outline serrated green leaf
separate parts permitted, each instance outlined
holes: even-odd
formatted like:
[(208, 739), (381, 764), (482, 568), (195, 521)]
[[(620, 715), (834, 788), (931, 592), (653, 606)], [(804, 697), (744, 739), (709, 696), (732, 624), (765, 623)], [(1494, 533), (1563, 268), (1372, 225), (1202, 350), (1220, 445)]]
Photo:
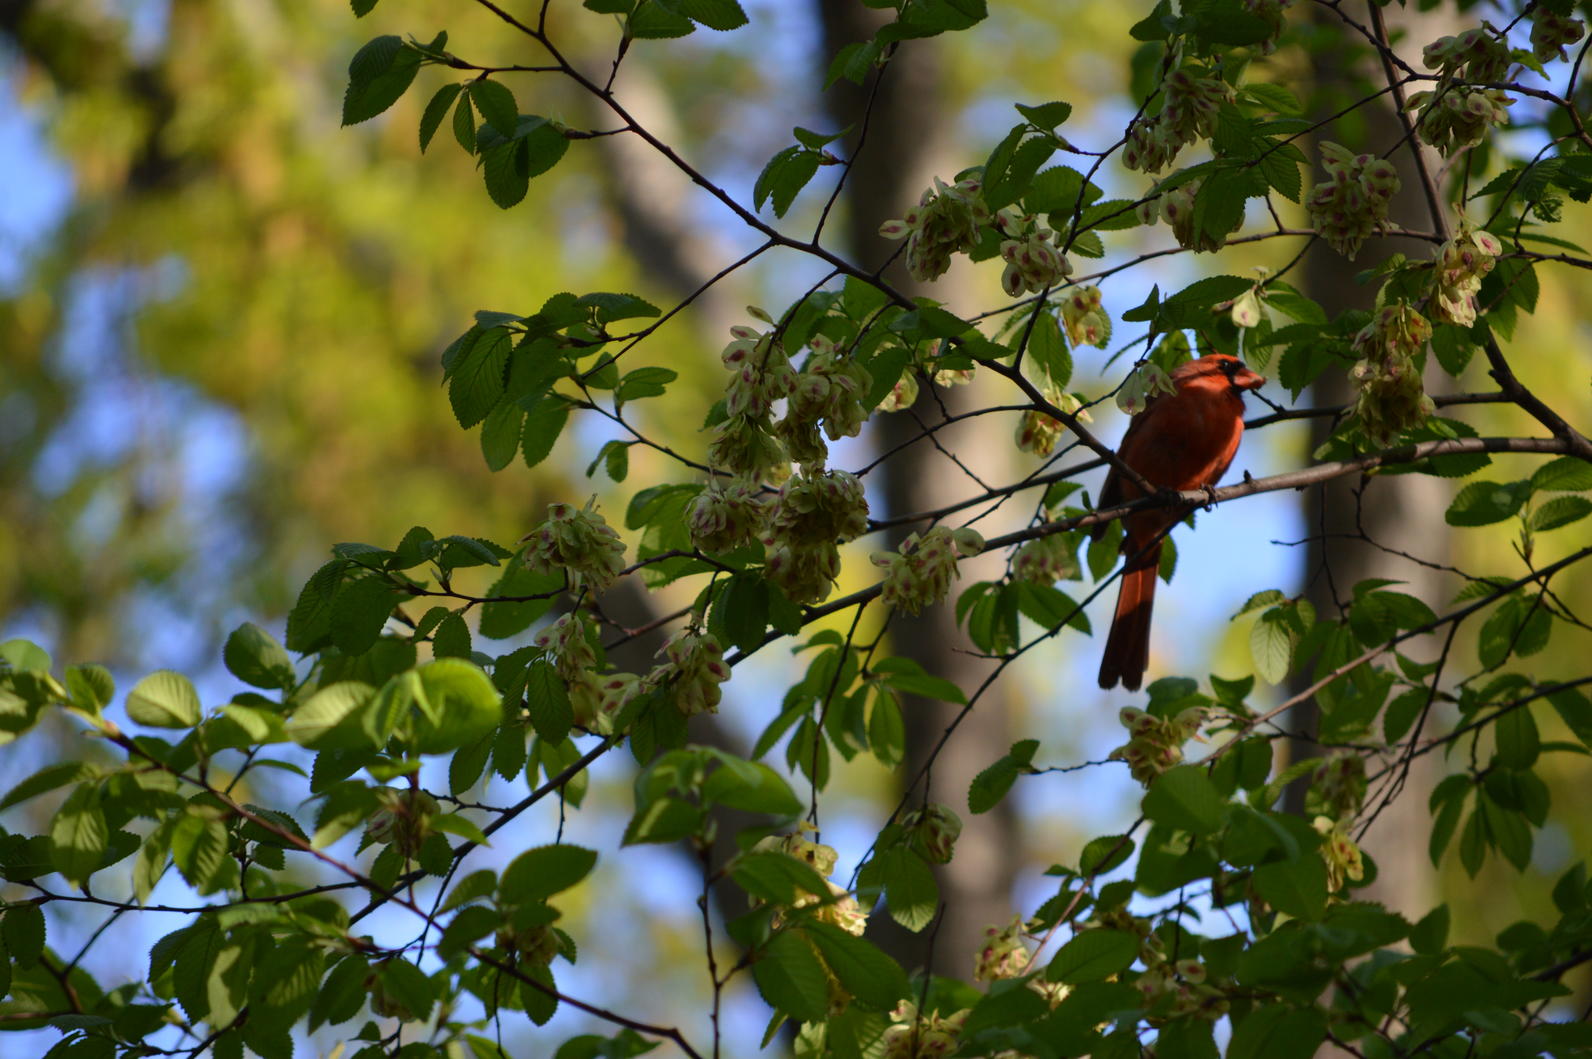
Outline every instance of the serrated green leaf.
[(202, 708), (196, 689), (186, 676), (169, 670), (160, 670), (150, 674), (138, 682), (129, 694), (126, 706), (129, 717), (138, 724), (161, 728), (190, 728), (198, 724), (201, 718)]
[(593, 869), (597, 860), (597, 852), (579, 846), (561, 844), (540, 846), (526, 851), (514, 859), (502, 873), (499, 882), (499, 895), (506, 904), (521, 905), (538, 903), (581, 882)]
[(365, 121), (382, 113), (401, 97), (412, 82), (423, 58), (418, 51), (408, 47), (394, 34), (376, 38), (360, 48), (350, 62), (349, 80), (343, 104), (342, 124), (346, 126)]
[(1209, 835), (1220, 827), (1227, 806), (1204, 769), (1196, 766), (1182, 765), (1165, 772), (1152, 782), (1143, 800), (1143, 811), (1150, 820), (1198, 835)]
[(254, 687), (272, 690), (291, 688), (295, 678), (291, 659), (280, 643), (268, 632), (256, 625), (245, 622), (229, 635), (224, 648), (223, 657), (227, 669), (244, 682)]
[(775, 935), (756, 955), (752, 965), (753, 977), (764, 999), (779, 1012), (799, 1021), (816, 1021), (827, 1016), (829, 1009), (828, 973), (811, 944), (806, 938), (792, 931), (787, 931)]
[(1081, 932), (1065, 944), (1052, 959), (1046, 971), (1048, 981), (1072, 984), (1103, 980), (1128, 968), (1138, 958), (1141, 943), (1137, 935), (1113, 929), (1090, 929)]
[(493, 79), (484, 79), (471, 82), (469, 88), (472, 102), (484, 120), (506, 139), (515, 136), (519, 123), (519, 112), (512, 90), (506, 85)]

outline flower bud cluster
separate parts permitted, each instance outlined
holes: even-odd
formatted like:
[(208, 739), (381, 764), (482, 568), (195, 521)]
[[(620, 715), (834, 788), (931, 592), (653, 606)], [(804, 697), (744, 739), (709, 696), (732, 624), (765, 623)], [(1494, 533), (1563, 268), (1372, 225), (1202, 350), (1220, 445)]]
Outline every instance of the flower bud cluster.
[(1366, 793), (1366, 772), (1364, 759), (1359, 755), (1345, 750), (1326, 756), (1313, 772), (1311, 783), (1306, 796), (1307, 811), (1334, 820), (1350, 820), (1358, 813)]
[(1012, 561), (1012, 575), (1017, 580), (1036, 584), (1049, 585), (1061, 580), (1077, 579), (1081, 572), (1075, 551), (1076, 539), (1062, 533), (1053, 533), (1026, 542), (1019, 547)]
[[(829, 879), (835, 868), (838, 856), (834, 848), (810, 840), (800, 831), (788, 835), (765, 837), (757, 842), (753, 849), (781, 852), (806, 863), (825, 879), (829, 893), (821, 895), (800, 891), (791, 908), (798, 909), (822, 903), (813, 916), (820, 921), (830, 923), (856, 936), (861, 936), (866, 929), (867, 913), (847, 890)], [(813, 825), (802, 823), (803, 831)]]
[(974, 368), (964, 369), (941, 369), (934, 372), (933, 380), (937, 386), (952, 387), (971, 383), (975, 377), (976, 372)]
[(1170, 395), (1176, 393), (1176, 386), (1166, 371), (1154, 361), (1146, 360), (1138, 366), (1118, 390), (1115, 399), (1120, 410), (1131, 416), (1142, 412), (1152, 398), (1163, 394)]
[(882, 412), (893, 412), (910, 408), (916, 401), (920, 391), (920, 385), (916, 369), (909, 366), (879, 404), (878, 409)]
[(1323, 837), (1321, 853), (1327, 869), (1329, 890), (1335, 891), (1350, 881), (1361, 881), (1364, 876), (1364, 866), (1361, 850), (1348, 834), (1343, 823), (1324, 816), (1317, 816), (1312, 825)]
[(496, 937), (499, 946), (516, 957), (518, 963), (546, 967), (560, 951), (560, 941), (557, 930), (549, 924), (542, 923), (516, 930), (511, 924), (505, 924), (499, 928)]
[(1276, 48), (1277, 40), (1283, 29), (1285, 11), (1292, 6), (1292, 0), (1243, 0), (1243, 5), (1247, 12), (1261, 19), (1269, 27), (1269, 33), (1265, 39), (1251, 46), (1252, 52), (1262, 56), (1273, 54)]
[(1419, 137), (1446, 156), (1481, 141), (1490, 126), (1502, 123), (1513, 100), (1501, 89), (1482, 88), (1455, 82), (1487, 83), (1504, 81), (1511, 63), (1511, 53), (1506, 41), (1488, 27), (1479, 27), (1432, 42), (1423, 51), (1423, 64), (1438, 71), (1443, 79), (1437, 90), (1417, 93), (1409, 98), (1408, 107), (1421, 111), (1416, 125)]
[(715, 553), (727, 552), (760, 539), (766, 528), (769, 506), (756, 483), (744, 480), (733, 480), (727, 483), (721, 478), (715, 476), (694, 500), (687, 516), (687, 524), (693, 543), (704, 552)]
[(418, 853), (423, 842), (432, 833), (431, 820), (440, 810), (438, 803), (431, 795), (417, 789), (403, 790), (385, 786), (374, 789), (378, 806), (367, 822), (366, 835), (370, 842), (393, 846), (405, 860), (413, 859)]
[(1126, 762), (1134, 779), (1146, 786), (1156, 777), (1182, 762), (1184, 757), (1183, 744), (1192, 738), (1203, 740), (1198, 733), (1209, 712), (1205, 707), (1191, 707), (1170, 718), (1163, 718), (1129, 706), (1119, 711), (1119, 719), (1129, 733), (1129, 741), (1111, 752), (1109, 758)]
[(1423, 48), (1422, 61), (1427, 68), (1436, 70), (1442, 77), (1474, 82), (1498, 82), (1504, 80), (1511, 62), (1510, 50), (1507, 43), (1486, 26), (1471, 29), (1454, 36), (1444, 36)]
[(1139, 960), (1146, 969), (1133, 983), (1145, 998), (1145, 1008), (1153, 1007), (1164, 996), (1172, 997), (1172, 1016), (1192, 1015), (1213, 1020), (1226, 1013), (1228, 1008), (1227, 998), (1221, 990), (1208, 982), (1208, 971), (1198, 960), (1186, 958), (1173, 960), (1162, 937), (1153, 931), (1147, 918), (1135, 916), (1121, 906), (1096, 916), (1091, 922), (1092, 926), (1136, 935), (1140, 939)]
[(1352, 260), (1366, 237), (1385, 226), (1389, 203), (1401, 186), (1396, 169), (1391, 162), (1369, 154), (1356, 155), (1337, 143), (1323, 142), (1320, 149), (1328, 179), (1312, 188), (1306, 200), (1312, 223), (1322, 237), (1337, 251)]
[[(1023, 413), (1016, 431), (1016, 444), (1021, 451), (1032, 452), (1041, 456), (1049, 456), (1064, 430), (1064, 423), (1040, 409), (1031, 409)], [(1080, 400), (1075, 394), (1062, 391), (1047, 380), (1041, 388), (1044, 396), (1050, 404), (1084, 421), (1090, 419)]]
[(667, 660), (651, 670), (643, 683), (649, 688), (664, 688), (670, 692), (680, 713), (687, 717), (706, 712), (716, 712), (722, 695), (719, 685), (730, 678), (730, 670), (723, 660), (723, 649), (712, 634), (687, 628), (671, 637), (659, 653)]
[(1163, 1017), (1169, 1019), (1192, 1016), (1214, 1021), (1226, 1014), (1230, 1005), (1224, 992), (1207, 981), (1208, 974), (1204, 965), (1196, 959), (1169, 960), (1163, 957), (1159, 960), (1148, 964), (1134, 984), (1144, 998), (1146, 1008), (1160, 1005), (1162, 998), (1170, 998), (1170, 1008)]
[(1483, 278), (1492, 271), (1496, 258), (1502, 251), (1501, 242), (1489, 232), (1462, 226), (1455, 236), (1442, 246), (1437, 255), (1432, 302), (1433, 317), (1439, 322), (1448, 322), (1468, 327), (1474, 324), (1478, 313), (1477, 295)]
[(928, 803), (921, 808), (908, 813), (902, 820), (902, 827), (912, 848), (932, 863), (948, 863), (952, 858), (955, 844), (962, 830), (962, 820), (949, 806), (938, 803)]
[(1027, 971), (1032, 954), (1023, 941), (1023, 921), (1021, 916), (1014, 916), (1011, 922), (1002, 927), (989, 926), (985, 931), (984, 941), (976, 957), (974, 981), (988, 982), (1019, 977)]
[(1075, 346), (1092, 345), (1105, 350), (1110, 338), (1112, 327), (1110, 318), (1103, 309), (1101, 293), (1096, 285), (1073, 287), (1062, 301), (1061, 310), (1063, 322), (1068, 339)]
[(624, 543), (589, 502), (584, 509), (563, 503), (549, 505), (548, 518), (521, 540), (527, 545), (521, 561), (534, 573), (565, 572), (573, 589), (585, 585), (599, 591), (611, 585), (623, 569)]
[(733, 339), (725, 348), (721, 356), (722, 364), (732, 373), (725, 397), (726, 413), (732, 416), (745, 415), (761, 416), (769, 413), (774, 401), (789, 395), (797, 376), (773, 331), (765, 333), (744, 325), (737, 325), (731, 328)]
[(1073, 271), (1071, 264), (1052, 242), (1056, 233), (1050, 229), (1039, 225), (1034, 215), (1021, 213), (1010, 206), (996, 214), (995, 223), (1003, 238), (1000, 247), (1000, 255), (1007, 264), (1002, 276), (1002, 288), (1014, 298), (1025, 292), (1038, 292), (1056, 285)]
[(1129, 169), (1155, 174), (1172, 161), (1184, 146), (1198, 138), (1211, 136), (1220, 106), (1234, 98), (1233, 88), (1220, 78), (1197, 66), (1182, 66), (1170, 73), (1163, 83), (1164, 102), (1161, 110), (1152, 118), (1138, 118), (1129, 128), (1122, 161)]
[(868, 506), (859, 479), (844, 471), (808, 470), (787, 481), (773, 504), (767, 538), (766, 575), (796, 603), (815, 603), (826, 597), (838, 577), (840, 564), (837, 545), (867, 532)]
[(935, 177), (935, 186), (923, 193), (918, 207), (908, 211), (904, 219), (885, 221), (879, 233), (889, 239), (907, 238), (907, 267), (912, 278), (920, 282), (936, 279), (948, 270), (952, 254), (968, 252), (978, 244), (980, 227), (991, 222), (990, 213), (982, 198), (980, 181), (975, 178), (964, 179), (950, 186)]
[(1355, 411), (1372, 443), (1384, 445), (1403, 432), (1421, 423), (1435, 411), (1435, 405), (1424, 392), (1418, 360), (1431, 336), (1431, 324), (1403, 301), (1377, 309), (1371, 322), (1356, 335), (1352, 347), (1361, 359), (1349, 373), (1358, 389)]
[(964, 1009), (944, 1017), (936, 1013), (921, 1014), (912, 1000), (902, 1000), (890, 1014), (891, 1023), (883, 1033), (883, 1059), (939, 1059), (956, 1051), (961, 1030), (971, 1010)]
[(534, 637), (534, 645), (543, 650), (566, 685), (575, 724), (590, 731), (605, 732), (611, 729), (611, 715), (604, 710), (603, 678), (599, 675), (595, 647), (595, 629), (584, 611), (578, 610), (562, 615)]
[(1567, 58), (1563, 47), (1577, 43), (1584, 35), (1584, 25), (1581, 20), (1570, 16), (1556, 14), (1539, 5), (1533, 11), (1533, 22), (1530, 37), (1534, 56), (1540, 63), (1553, 59), (1563, 60)]
[(1152, 225), (1159, 219), (1164, 220), (1171, 226), (1174, 238), (1180, 246), (1198, 253), (1216, 251), (1225, 244), (1225, 235), (1238, 230), (1244, 219), (1241, 211), (1228, 233), (1217, 235), (1195, 225), (1195, 202), (1203, 181), (1196, 179), (1162, 191), (1158, 185), (1136, 208), (1137, 216), (1143, 224)]
[(858, 435), (868, 414), (862, 402), (872, 383), (871, 374), (854, 359), (843, 355), (828, 338), (817, 334), (809, 341), (813, 351), (797, 376), (789, 395), (787, 413), (778, 425), (777, 432), (794, 462), (821, 465), (827, 456), (827, 447), (819, 434), (820, 421), (824, 435), (831, 440)]
[(939, 525), (920, 535), (915, 533), (908, 536), (896, 552), (879, 552), (872, 555), (872, 562), (886, 571), (881, 597), (884, 605), (913, 614), (944, 600), (956, 575), (958, 558), (979, 553), (984, 547), (983, 537), (976, 531), (966, 527), (954, 530)]
[(1447, 84), (1436, 91), (1425, 91), (1411, 95), (1408, 107), (1421, 111), (1417, 121), (1417, 132), (1420, 138), (1446, 156), (1482, 141), (1490, 127), (1507, 121), (1507, 108), (1515, 102), (1502, 89), (1474, 88)]
[[(778, 480), (784, 476), (789, 458), (779, 439), (775, 437), (771, 414), (773, 402), (790, 394), (797, 376), (772, 329), (763, 333), (742, 324), (732, 328), (733, 339), (724, 349), (721, 360), (732, 374), (725, 396), (726, 416), (709, 448), (709, 463), (754, 482), (767, 477)], [(761, 309), (751, 308), (753, 315), (771, 324), (771, 319)]]

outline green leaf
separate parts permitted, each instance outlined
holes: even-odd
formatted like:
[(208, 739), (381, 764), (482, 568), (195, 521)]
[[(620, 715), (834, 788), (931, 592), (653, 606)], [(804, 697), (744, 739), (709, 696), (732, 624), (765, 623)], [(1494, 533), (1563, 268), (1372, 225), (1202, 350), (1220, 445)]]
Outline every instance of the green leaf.
[(1555, 459), (1537, 469), (1530, 478), (1531, 488), (1538, 491), (1581, 491), (1592, 490), (1592, 464), (1575, 457), (1565, 456)]
[(46, 766), (15, 785), (0, 802), (1, 811), (63, 786), (93, 777), (95, 771), (88, 765), (82, 762), (70, 761)]
[(1073, 363), (1070, 351), (1063, 337), (1055, 316), (1048, 312), (1043, 312), (1036, 318), (1028, 350), (1057, 387), (1064, 388), (1069, 384), (1073, 368)]
[(214, 893), (236, 877), (236, 865), (226, 859), (229, 843), (226, 828), (218, 818), (199, 812), (191, 811), (178, 818), (171, 832), (171, 858), (185, 880), (201, 894)]
[(958, 686), (949, 680), (926, 673), (921, 664), (912, 659), (901, 656), (892, 656), (879, 661), (873, 665), (873, 672), (883, 675), (885, 683), (897, 691), (947, 703), (966, 704), (966, 696)]
[(420, 150), (424, 153), (442, 122), (454, 104), (463, 86), (455, 83), (445, 85), (438, 89), (426, 106), (420, 122), (418, 134)]
[[(484, 594), (489, 601), (482, 607), (478, 630), (481, 636), (493, 639), (504, 639), (518, 635), (551, 608), (554, 595), (563, 587), (564, 579), (561, 571), (534, 573), (519, 563), (509, 563), (502, 575)], [(506, 597), (539, 597), (511, 599)]]
[(478, 335), (453, 362), (448, 374), (450, 405), (461, 428), (468, 429), (483, 421), (497, 406), (505, 391), (506, 375), (512, 344), (511, 334), (504, 327), (494, 327)]
[(563, 679), (552, 665), (545, 661), (536, 661), (527, 666), (525, 690), (530, 720), (540, 737), (554, 744), (561, 742), (567, 736), (574, 721), (572, 705)]
[(1508, 707), (1499, 716), (1495, 726), (1495, 734), (1497, 745), (1496, 764), (1509, 769), (1529, 769), (1535, 764), (1540, 752), (1540, 734), (1528, 705)]
[(1445, 904), (1436, 907), (1416, 924), (1409, 935), (1411, 945), (1416, 953), (1424, 955), (1439, 955), (1446, 946), (1450, 922), (1449, 907)]
[(170, 857), (171, 838), (176, 822), (175, 818), (169, 818), (154, 827), (141, 845), (135, 861), (133, 877), (135, 897), (140, 904), (146, 903), (150, 895), (162, 876)]
[(454, 112), (452, 125), (456, 140), (465, 151), (473, 155), (477, 150), (477, 130), (474, 112), (469, 93), (460, 93)]
[(1204, 769), (1196, 766), (1182, 765), (1167, 771), (1153, 781), (1142, 802), (1143, 811), (1150, 820), (1198, 835), (1210, 835), (1221, 826), (1226, 806)]
[(502, 695), (478, 666), (459, 658), (440, 658), (414, 669), (419, 681), (415, 699), (417, 707), (410, 733), (414, 748), (425, 754), (447, 753), (481, 742), (503, 721)]
[(591, 872), (597, 860), (597, 852), (578, 846), (561, 844), (540, 846), (526, 851), (514, 859), (502, 873), (499, 884), (499, 893), (503, 902), (515, 905), (534, 904), (576, 885)]
[(520, 447), (525, 413), (517, 404), (505, 398), (499, 402), (483, 421), (480, 440), (484, 460), (491, 471), (500, 471), (509, 465)]
[(1527, 489), (1521, 487), (1524, 483), (1503, 484), (1483, 480), (1470, 482), (1460, 491), (1445, 514), (1446, 523), (1456, 526), (1479, 526), (1495, 523), (1511, 517), (1518, 511), (1528, 495)]
[(1132, 838), (1126, 835), (1109, 835), (1095, 838), (1086, 844), (1080, 856), (1079, 871), (1086, 875), (1104, 874), (1123, 864), (1134, 852), (1136, 844)]
[(224, 648), (223, 657), (227, 669), (245, 683), (258, 688), (273, 690), (291, 688), (295, 680), (291, 659), (279, 642), (269, 632), (247, 621), (229, 635)]
[(514, 138), (519, 124), (519, 112), (512, 90), (499, 81), (484, 79), (471, 82), (469, 90), (473, 104), (486, 122), (505, 138)]
[(1058, 951), (1047, 968), (1046, 976), (1049, 981), (1072, 984), (1103, 980), (1128, 968), (1138, 956), (1141, 942), (1137, 935), (1122, 931), (1107, 929), (1089, 929), (1078, 934)]
[(1293, 93), (1280, 84), (1261, 82), (1247, 83), (1238, 90), (1240, 98), (1253, 102), (1279, 114), (1290, 116), (1298, 116), (1304, 113), (1303, 105)]
[(921, 931), (932, 922), (938, 910), (939, 890), (931, 869), (918, 855), (908, 849), (897, 847), (883, 852), (876, 858), (891, 917), (902, 926), (913, 932)]
[(777, 850), (752, 850), (739, 855), (730, 864), (730, 874), (737, 884), (750, 896), (767, 902), (788, 906), (794, 904), (800, 894), (823, 895), (829, 893), (825, 881), (811, 866), (799, 859)]
[(795, 146), (784, 149), (773, 156), (760, 174), (754, 186), (754, 204), (758, 210), (771, 199), (776, 217), (783, 217), (798, 194), (817, 172), (820, 164), (820, 154)]
[(667, 9), (717, 31), (729, 31), (747, 24), (748, 19), (738, 0), (654, 0)]
[(522, 442), (523, 459), (527, 467), (534, 467), (547, 458), (568, 420), (569, 406), (564, 399), (554, 394), (547, 394), (528, 410), (525, 420)]
[(9, 906), (0, 922), (0, 937), (8, 954), (18, 967), (24, 969), (33, 967), (43, 953), (46, 940), (46, 922), (41, 906), (30, 900)]
[(1227, 1054), (1228, 1059), (1311, 1059), (1325, 1038), (1326, 1030), (1324, 1016), (1313, 1007), (1299, 1009), (1283, 1004), (1272, 1003), (1255, 1006), (1246, 1017), (1236, 1023)]
[(99, 867), (109, 839), (109, 829), (101, 807), (99, 791), (91, 784), (86, 783), (76, 788), (57, 812), (52, 822), (50, 834), (52, 864), (68, 881), (80, 886), (84, 884), (91, 873)]
[(753, 977), (764, 999), (779, 1012), (793, 1019), (810, 1022), (825, 1018), (829, 1011), (828, 973), (810, 942), (804, 937), (792, 930), (774, 935), (756, 955), (752, 965)]
[(1252, 626), (1250, 637), (1251, 655), (1258, 675), (1269, 683), (1278, 685), (1285, 679), (1291, 667), (1295, 636), (1288, 626), (1285, 613), (1280, 609), (1272, 609), (1263, 613)]
[(520, 982), (519, 996), (521, 1003), (532, 1022), (538, 1026), (546, 1024), (557, 1011), (558, 998), (555, 992), (556, 986), (550, 969), (547, 965), (528, 964), (522, 966), (523, 973), (531, 980)]
[(1003, 756), (978, 774), (971, 783), (967, 802), (969, 810), (975, 814), (986, 813), (1001, 802), (1014, 784), (1020, 772), (1009, 756)]
[(349, 80), (342, 109), (342, 124), (346, 126), (365, 121), (382, 113), (401, 97), (412, 82), (421, 62), (421, 54), (403, 43), (397, 35), (387, 35), (375, 38), (357, 51), (349, 65)]
[(1253, 882), (1259, 895), (1274, 908), (1296, 919), (1311, 921), (1319, 920), (1324, 913), (1328, 894), (1327, 877), (1324, 862), (1312, 851), (1292, 861), (1271, 862), (1256, 868), (1253, 875)]
[(140, 680), (129, 694), (126, 705), (129, 717), (138, 724), (161, 728), (191, 728), (199, 723), (202, 709), (197, 691), (186, 676), (169, 670), (159, 670)]
[(421, 1023), (426, 1021), (436, 1000), (435, 986), (429, 977), (415, 965), (401, 958), (396, 957), (379, 962), (376, 966), (376, 972), (384, 992), (404, 1010), (406, 1021)]
[(1021, 115), (1037, 128), (1051, 130), (1067, 121), (1073, 109), (1071, 103), (1056, 101), (1036, 106), (1017, 104), (1014, 105)]
[(386, 578), (372, 575), (349, 580), (338, 589), (332, 600), (329, 617), (331, 641), (347, 655), (360, 655), (368, 651), (375, 645), (399, 597)]
[(65, 682), (68, 694), (74, 704), (96, 714), (112, 701), (115, 690), (115, 681), (109, 670), (102, 665), (88, 663), (69, 666), (65, 674)]
[(1533, 511), (1530, 521), (1530, 528), (1536, 532), (1543, 532), (1574, 523), (1592, 513), (1592, 500), (1578, 496), (1563, 496), (1550, 499)]
[(909, 984), (905, 973), (897, 962), (869, 941), (853, 935), (830, 923), (809, 920), (801, 930), (813, 942), (831, 971), (845, 989), (864, 1006), (879, 1011), (888, 1011), (908, 992)]
[(376, 690), (369, 685), (356, 681), (343, 681), (321, 688), (293, 712), (285, 726), (288, 737), (296, 743), (316, 751), (365, 749), (373, 744), (363, 725), (362, 713), (371, 703)]
[(694, 32), (695, 26), (687, 17), (667, 9), (657, 2), (639, 3), (627, 21), (626, 28), (627, 36), (636, 39), (666, 39), (684, 36)]

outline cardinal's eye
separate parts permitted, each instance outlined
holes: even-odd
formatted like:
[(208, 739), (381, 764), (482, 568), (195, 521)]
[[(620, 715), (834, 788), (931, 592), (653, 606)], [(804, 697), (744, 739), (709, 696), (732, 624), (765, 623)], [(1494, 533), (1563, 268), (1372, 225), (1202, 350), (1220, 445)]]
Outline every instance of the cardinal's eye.
[(1220, 365), (1223, 372), (1229, 379), (1235, 378), (1236, 373), (1240, 366), (1236, 360), (1223, 360)]

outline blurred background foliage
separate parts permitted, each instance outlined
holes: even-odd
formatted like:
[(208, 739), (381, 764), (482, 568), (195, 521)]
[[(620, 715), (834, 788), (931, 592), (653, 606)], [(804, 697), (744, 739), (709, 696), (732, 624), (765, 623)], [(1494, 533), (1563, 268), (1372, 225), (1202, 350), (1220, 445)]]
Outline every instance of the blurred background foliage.
[[(356, 23), (345, 0), (0, 0), (0, 104), (13, 154), (0, 168), (0, 406), (0, 630), (45, 641), (61, 660), (101, 660), (126, 673), (162, 666), (210, 672), (223, 635), (244, 618), (277, 628), (304, 578), (339, 540), (392, 546), (411, 524), (512, 543), (551, 501), (597, 496), (614, 523), (637, 485), (681, 478), (679, 468), (636, 446), (626, 488), (583, 473), (609, 429), (589, 421), (537, 468), (488, 472), (474, 435), (459, 430), (440, 387), (439, 351), (483, 308), (531, 312), (553, 291), (628, 290), (666, 307), (690, 291), (672, 256), (725, 263), (755, 246), (674, 172), (647, 173), (615, 137), (579, 142), (518, 208), (499, 211), (444, 129), (422, 161), (414, 133), (423, 104), (451, 72), (432, 68), (387, 116), (349, 130), (337, 124), (349, 55), (374, 34), (449, 31), (451, 49), (484, 64), (539, 62), (485, 10), (445, 0), (390, 1)], [(824, 126), (820, 5), (760, 0), (747, 30), (634, 47), (618, 85), (648, 125), (740, 196), (796, 124)], [(1125, 124), (1135, 9), (1101, 0), (999, 2), (979, 30), (938, 41), (937, 103), (953, 115), (941, 176), (980, 158), (1012, 122), (1010, 100), (1068, 99), (1079, 109), (1073, 126), (1108, 144)], [(702, 400), (632, 405), (633, 425), (695, 455), (703, 445), (692, 417), (718, 395), (724, 330), (750, 301), (778, 308), (817, 278), (809, 265), (770, 254), (664, 328), (632, 356), (675, 369)], [(1575, 422), (1592, 415), (1584, 274), (1542, 268), (1542, 300), (1516, 336), (1516, 371)], [(1091, 690), (1060, 700), (1059, 649), (1015, 675), (1014, 727), (1072, 745), (1111, 746), (1117, 704)], [(1247, 666), (1246, 624), (1226, 625), (1225, 596), (1188, 573), (1165, 609), (1201, 631), (1175, 657), (1192, 674)], [(1098, 822), (1069, 811), (1096, 780), (1048, 777), (1043, 800), (1027, 802), (1021, 864), (1031, 875)], [(646, 923), (653, 966), (694, 945), (694, 923), (659, 916), (689, 873), (657, 858), (658, 893), (613, 884)], [(563, 1), (552, 6), (554, 34), (584, 69), (606, 70), (615, 33), (610, 20)], [(522, 107), (592, 131), (613, 125), (559, 78), (527, 75), (513, 81)], [(1514, 570), (1507, 527), (1459, 537), (1452, 561), (1482, 574)], [(1300, 430), (1248, 441), (1254, 461), (1298, 466), (1307, 452)], [(1287, 261), (1294, 249), (1268, 243), (1223, 257), (1228, 272)], [(1485, 405), (1465, 414), (1483, 433), (1532, 433)], [(596, 945), (596, 960), (636, 960), (635, 938), (615, 933)], [(1586, 845), (1587, 835), (1566, 835), (1541, 865), (1550, 874)], [(877, 797), (888, 777), (865, 769), (841, 799)], [(1280, 519), (1270, 537), (1299, 537), (1302, 520), (1258, 505), (1237, 507)], [(613, 804), (616, 829), (629, 809), (620, 774), (595, 793)], [(1549, 655), (1535, 659), (1542, 677), (1583, 670), (1585, 661)], [(1558, 586), (1567, 605), (1585, 615), (1592, 597), (1586, 581)], [(674, 980), (637, 1010), (682, 1009)], [(1502, 928), (1486, 901), (1470, 898), (1478, 933)], [(1586, 229), (1587, 207), (1566, 204), (1566, 229)], [(1266, 559), (1300, 580), (1304, 556)], [(1565, 798), (1585, 789), (1566, 756)], [(1190, 263), (1173, 259), (1172, 281), (1193, 279)], [(845, 812), (830, 824), (844, 844)], [(995, 291), (993, 271), (975, 289)]]

